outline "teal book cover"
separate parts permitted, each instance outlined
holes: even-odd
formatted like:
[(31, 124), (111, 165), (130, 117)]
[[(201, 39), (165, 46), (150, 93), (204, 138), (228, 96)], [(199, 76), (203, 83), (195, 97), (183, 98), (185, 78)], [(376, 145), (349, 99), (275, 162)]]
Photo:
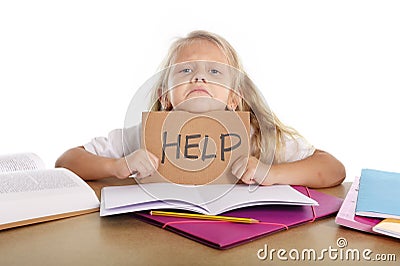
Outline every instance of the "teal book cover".
[(400, 173), (398, 173), (368, 169), (363, 169), (361, 175), (360, 180), (359, 191), (357, 200), (356, 215), (375, 217), (400, 219), (400, 199), (399, 195), (400, 191)]

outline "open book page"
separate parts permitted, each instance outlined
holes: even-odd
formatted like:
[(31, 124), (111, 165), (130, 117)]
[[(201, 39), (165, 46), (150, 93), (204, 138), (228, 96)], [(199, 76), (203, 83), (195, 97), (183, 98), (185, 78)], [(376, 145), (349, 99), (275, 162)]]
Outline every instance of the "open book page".
[(39, 170), (19, 171), (0, 174), (0, 225), (26, 220), (66, 213), (98, 208), (99, 202), (95, 192), (79, 177), (70, 171), (62, 168), (57, 169)]
[(44, 169), (45, 167), (43, 160), (37, 155), (33, 153), (18, 153), (20, 154), (0, 155), (0, 173), (19, 171), (31, 170), (36, 169)]
[(317, 202), (287, 185), (259, 187), (256, 191), (250, 192), (247, 185), (240, 185), (224, 184), (201, 186), (189, 186), (177, 185), (169, 183), (150, 183), (152, 184), (112, 187), (104, 187), (101, 194), (102, 204), (100, 214), (102, 216), (128, 212), (156, 209), (176, 209), (189, 210), (205, 214), (217, 214), (238, 208), (249, 206), (272, 204), (309, 205), (318, 205)]
[(250, 191), (248, 185), (238, 184), (221, 196), (215, 200), (211, 200), (210, 195), (217, 195), (216, 191), (224, 192), (223, 191), (225, 185), (205, 186), (202, 187), (200, 192), (209, 210), (210, 214), (218, 214), (239, 208), (260, 205), (270, 205), (274, 204), (285, 205), (319, 205), (316, 201), (308, 197), (294, 189), (291, 186), (287, 185), (259, 186), (255, 191)]
[(176, 185), (169, 183), (152, 183), (143, 185), (118, 186), (106, 187), (102, 189), (101, 198), (101, 204), (100, 215), (103, 216), (135, 211), (162, 209), (170, 208), (173, 209), (184, 209), (206, 214), (208, 210), (199, 206), (204, 202), (197, 191), (196, 186)]

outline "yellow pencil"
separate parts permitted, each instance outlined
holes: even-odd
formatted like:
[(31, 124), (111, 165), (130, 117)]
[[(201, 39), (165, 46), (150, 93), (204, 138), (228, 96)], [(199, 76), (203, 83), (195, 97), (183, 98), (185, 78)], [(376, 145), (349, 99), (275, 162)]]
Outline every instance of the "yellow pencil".
[(164, 211), (150, 211), (150, 215), (165, 216), (176, 217), (183, 218), (202, 219), (207, 220), (226, 221), (230, 222), (245, 223), (259, 223), (259, 221), (255, 219), (249, 218), (242, 218), (236, 217), (208, 215), (199, 214), (185, 213), (168, 212)]

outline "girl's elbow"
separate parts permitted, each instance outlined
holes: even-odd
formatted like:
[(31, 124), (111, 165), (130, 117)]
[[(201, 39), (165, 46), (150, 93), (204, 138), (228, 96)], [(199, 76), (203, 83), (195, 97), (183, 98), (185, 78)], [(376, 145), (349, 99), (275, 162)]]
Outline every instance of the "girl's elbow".
[(338, 185), (342, 183), (345, 180), (346, 176), (346, 171), (344, 166), (341, 162), (340, 165), (337, 170), (337, 173), (335, 175), (336, 183), (334, 183), (334, 185)]
[(345, 180), (346, 176), (346, 171), (344, 166), (342, 163), (338, 162), (338, 164), (334, 167), (333, 171), (330, 171), (328, 175), (329, 176), (321, 177), (320, 181), (321, 180), (323, 180), (322, 188), (323, 187), (331, 187), (339, 185)]
[(345, 179), (346, 175), (346, 171), (344, 166), (340, 161), (330, 154), (326, 152), (322, 151), (317, 151), (316, 155), (320, 156), (324, 162), (323, 165), (324, 170), (321, 170), (318, 177), (321, 182), (321, 187), (332, 187), (341, 184)]

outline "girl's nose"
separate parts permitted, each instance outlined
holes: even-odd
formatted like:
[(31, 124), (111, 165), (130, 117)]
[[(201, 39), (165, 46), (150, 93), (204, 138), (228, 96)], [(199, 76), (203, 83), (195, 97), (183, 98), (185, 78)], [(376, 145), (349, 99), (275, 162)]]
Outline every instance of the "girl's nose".
[(200, 71), (196, 73), (195, 72), (195, 76), (194, 74), (193, 77), (192, 82), (195, 83), (201, 82), (205, 83), (207, 82), (206, 79), (205, 75)]
[(199, 82), (203, 82), (206, 83), (206, 82), (205, 78), (202, 78), (200, 79), (196, 77), (194, 80), (195, 83)]

